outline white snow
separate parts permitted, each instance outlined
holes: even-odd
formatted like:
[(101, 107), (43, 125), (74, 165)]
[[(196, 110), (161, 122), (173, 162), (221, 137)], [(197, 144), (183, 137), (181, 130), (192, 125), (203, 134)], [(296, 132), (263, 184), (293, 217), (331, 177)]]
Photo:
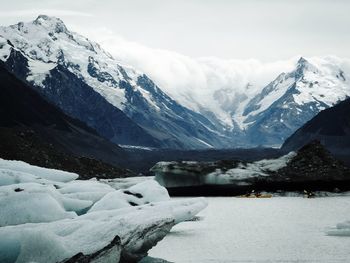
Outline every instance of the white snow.
[(142, 146), (132, 145), (119, 145), (120, 147), (130, 149), (137, 149), (151, 151), (155, 148)]
[(187, 222), (175, 226), (167, 236), (150, 251), (150, 256), (167, 260), (171, 262), (191, 263), (230, 262), (350, 262), (350, 238), (326, 236), (325, 231), (328, 226), (335, 225), (342, 217), (350, 215), (350, 196), (330, 197), (309, 199), (300, 197), (275, 197), (267, 199), (225, 198), (207, 198), (209, 204), (207, 208), (197, 215), (201, 221)]
[[(345, 78), (345, 81), (341, 76), (342, 69), (340, 66), (343, 62), (339, 59), (332, 57), (319, 58), (315, 57), (316, 58), (307, 59), (311, 62), (309, 64), (310, 69), (305, 72), (304, 80), (297, 83), (297, 90), (301, 93), (294, 95), (294, 99), (297, 104), (301, 105), (312, 102), (319, 101), (325, 103), (329, 107), (344, 99), (350, 95), (350, 85), (348, 72), (344, 72), (342, 73)], [(323, 107), (319, 103), (318, 109), (321, 110)]]
[(30, 72), (28, 76), (27, 77), (27, 81), (32, 82), (39, 86), (44, 87), (44, 85), (42, 84), (49, 72), (51, 70), (57, 66), (57, 64), (53, 63), (46, 63), (41, 61), (29, 59), (28, 64)]
[[(108, 102), (119, 109), (124, 110), (127, 102), (124, 89), (120, 88), (119, 81), (127, 81), (135, 89), (139, 90), (142, 95), (154, 109), (159, 110), (159, 107), (150, 93), (137, 86), (137, 80), (143, 74), (130, 66), (120, 64), (97, 44), (78, 34), (68, 30), (60, 19), (53, 17), (40, 17), (37, 21), (13, 25), (8, 27), (0, 27), (0, 48), (0, 59), (5, 60), (4, 56), (8, 56), (11, 47), (6, 44), (2, 45), (2, 43), (6, 43), (6, 39), (10, 40), (16, 50), (20, 50), (29, 60), (29, 68), (30, 72), (27, 80), (32, 81), (37, 85), (43, 87), (42, 83), (49, 71), (59, 63), (65, 63), (79, 66), (77, 67), (68, 67), (71, 72), (81, 78), (97, 92), (103, 96)], [(98, 71), (109, 74), (113, 80), (101, 81), (89, 74), (88, 67), (90, 61)], [(64, 57), (64, 61), (59, 61), (60, 56), (62, 60), (62, 53)], [(64, 30), (56, 31), (57, 27)]]
[[(129, 65), (135, 65), (136, 61), (138, 66), (147, 73), (158, 86), (180, 104), (211, 119), (214, 115), (222, 129), (231, 130), (238, 128), (244, 130), (254, 123), (248, 119), (266, 110), (290, 88), (296, 83), (296, 89), (301, 93), (293, 95), (297, 106), (312, 102), (317, 104), (317, 108), (314, 113), (333, 105), (350, 95), (350, 60), (333, 57), (311, 57), (307, 59), (310, 63), (303, 79), (296, 80), (288, 74), (295, 70), (299, 56), (287, 60), (268, 63), (263, 63), (257, 60), (227, 60), (210, 57), (195, 59), (176, 54), (169, 56), (169, 52), (158, 50), (151, 59), (147, 57), (142, 63), (138, 57), (126, 62), (121, 52), (131, 53), (123, 44), (116, 54), (118, 61), (96, 43), (76, 33), (68, 31), (61, 20), (51, 17), (38, 19), (37, 23), (32, 22), (0, 28), (0, 60), (6, 60), (11, 48), (6, 42), (7, 38), (12, 44), (29, 58), (30, 74), (27, 79), (42, 87), (42, 83), (50, 70), (59, 63), (70, 64), (69, 70), (84, 81), (105, 98), (109, 103), (125, 112), (130, 117), (129, 107), (124, 88), (120, 88), (120, 81), (127, 81), (134, 90), (138, 90), (151, 108), (158, 112), (160, 109), (170, 112), (166, 105), (154, 98), (151, 93), (137, 85), (137, 79), (144, 74)], [(275, 79), (274, 88), (269, 94), (261, 99), (257, 104), (258, 108), (244, 116), (244, 112), (249, 101), (260, 93), (269, 83)], [(98, 71), (110, 76), (112, 80), (101, 81), (89, 74), (88, 67), (90, 61)], [(155, 62), (156, 56), (161, 56), (164, 65), (159, 65)], [(212, 147), (204, 141), (199, 141), (206, 147)], [(56, 33), (56, 26), (64, 28)], [(57, 61), (63, 53), (64, 61)]]
[(7, 40), (0, 35), (0, 60), (5, 61), (7, 60), (10, 54), (11, 50), (11, 46), (7, 44)]
[[(287, 73), (293, 71), (300, 56), (284, 60), (265, 63), (254, 59), (241, 60), (233, 59), (223, 59), (212, 57), (194, 58), (166, 50), (152, 49), (118, 38), (111, 36), (109, 40), (104, 43), (107, 49), (111, 51), (117, 59), (131, 65), (135, 65), (143, 71), (169, 95), (179, 103), (197, 112), (203, 113), (208, 112), (213, 113), (225, 126), (232, 127), (237, 123), (243, 129), (250, 125), (245, 122), (247, 117), (242, 115), (247, 102), (261, 92), (263, 88), (276, 78), (283, 72)], [(322, 74), (327, 67), (335, 79), (339, 68), (344, 71), (344, 76), (348, 81), (350, 74), (350, 58), (339, 58), (327, 56), (323, 57), (306, 57)], [(338, 79), (333, 84), (327, 81), (322, 84), (329, 84), (330, 86), (315, 87), (313, 93), (318, 94), (317, 88), (329, 90), (321, 100), (329, 100), (325, 97), (329, 95), (333, 105), (343, 95), (342, 88), (345, 86), (349, 97), (349, 81), (343, 84)], [(276, 98), (282, 94), (288, 82), (284, 82), (270, 95)], [(268, 107), (274, 99), (264, 99), (261, 109)], [(330, 94), (334, 87), (337, 94)], [(246, 99), (241, 97), (246, 94)], [(317, 76), (324, 79), (322, 75)]]
[[(269, 107), (277, 100), (285, 94), (288, 89), (296, 79), (289, 77), (285, 74), (281, 74), (276, 80), (273, 84), (273, 89), (269, 94), (269, 95), (265, 97), (260, 101), (259, 102), (259, 108), (256, 110), (251, 112), (250, 115), (256, 115), (264, 111)], [(242, 122), (240, 124), (241, 127), (247, 127), (247, 125)], [(242, 116), (242, 113), (235, 113), (237, 114)], [(248, 117), (242, 117), (245, 119)]]
[(210, 148), (214, 148), (212, 145), (198, 138), (194, 138), (204, 145)]

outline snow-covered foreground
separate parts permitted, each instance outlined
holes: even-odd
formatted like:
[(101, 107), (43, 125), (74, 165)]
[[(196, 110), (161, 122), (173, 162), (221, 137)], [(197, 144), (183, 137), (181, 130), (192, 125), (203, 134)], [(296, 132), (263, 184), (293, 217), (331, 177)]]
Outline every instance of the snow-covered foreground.
[[(350, 233), (350, 222), (338, 226), (338, 233), (334, 228), (337, 223), (348, 220), (350, 216), (350, 195), (340, 197), (328, 197), (309, 199), (298, 197), (277, 197), (266, 199), (251, 199), (228, 197), (208, 198), (209, 204), (207, 208), (199, 214), (202, 220), (191, 222), (186, 222), (176, 226), (172, 229), (169, 235), (150, 251), (150, 256), (167, 260), (171, 262), (199, 262), (203, 263), (208, 262), (214, 263), (227, 262), (350, 262), (350, 237), (330, 236), (328, 234)], [(339, 231), (343, 226), (343, 231)]]
[(204, 198), (196, 198), (184, 200), (171, 200), (166, 189), (152, 179), (138, 178), (100, 182), (96, 180), (77, 180), (77, 174), (33, 166), (19, 161), (9, 161), (0, 159), (0, 263), (14, 262), (18, 263), (33, 262), (41, 263), (62, 262), (73, 257), (72, 262), (135, 262), (147, 255), (147, 251), (166, 235), (174, 225), (187, 220), (191, 220), (197, 213), (206, 207), (207, 203)]

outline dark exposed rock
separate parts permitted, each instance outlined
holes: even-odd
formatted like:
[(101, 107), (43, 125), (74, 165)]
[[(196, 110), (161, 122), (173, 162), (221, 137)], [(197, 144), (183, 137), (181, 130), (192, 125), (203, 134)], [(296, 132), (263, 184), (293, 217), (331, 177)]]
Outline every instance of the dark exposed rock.
[(131, 233), (128, 239), (122, 241), (122, 246), (123, 248), (121, 254), (121, 258), (120, 262), (126, 262), (135, 263), (139, 261), (143, 258), (147, 256), (147, 252), (158, 242), (166, 236), (170, 231), (170, 230), (174, 225), (174, 220), (164, 220), (158, 222), (155, 224), (145, 228), (140, 231), (138, 228), (134, 233)]
[(340, 161), (334, 158), (328, 150), (324, 148), (319, 141), (315, 140), (299, 149), (298, 153), (287, 165), (287, 166), (281, 169), (277, 172), (276, 176), (282, 180), (299, 181), (313, 180), (317, 180), (322, 181), (350, 180), (350, 169), (346, 166)]
[(100, 250), (92, 254), (88, 255), (84, 255), (83, 253), (79, 253), (75, 255), (69, 259), (63, 261), (62, 263), (78, 263), (109, 262), (113, 262), (117, 263), (120, 262), (121, 245), (121, 241), (119, 237), (117, 235), (109, 244)]
[[(34, 165), (64, 170), (78, 173), (83, 178), (99, 177), (104, 178), (113, 178), (133, 175), (133, 173), (125, 169), (120, 168), (114, 165), (116, 164), (122, 165), (123, 160), (127, 161), (127, 155), (123, 149), (101, 137), (92, 129), (79, 121), (71, 118), (49, 103), (6, 70), (2, 62), (0, 63), (0, 158), (12, 160), (21, 160)], [(107, 162), (115, 164), (110, 166)]]
[(335, 106), (321, 112), (300, 128), (286, 140), (281, 149), (286, 152), (288, 151), (295, 150), (313, 140), (318, 140), (328, 149), (334, 154), (345, 155), (350, 156), (350, 99), (341, 102)]
[(123, 192), (126, 194), (131, 195), (132, 195), (138, 198), (142, 198), (143, 197), (142, 194), (138, 193), (133, 193), (127, 190)]

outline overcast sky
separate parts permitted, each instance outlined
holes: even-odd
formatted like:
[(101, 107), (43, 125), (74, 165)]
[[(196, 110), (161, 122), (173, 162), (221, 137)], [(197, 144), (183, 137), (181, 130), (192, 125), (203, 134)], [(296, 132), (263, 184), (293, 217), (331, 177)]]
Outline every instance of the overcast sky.
[(66, 23), (69, 28), (84, 34), (98, 42), (107, 42), (114, 38), (127, 40), (149, 48), (170, 50), (191, 57), (204, 57), (211, 56), (228, 59), (243, 59), (254, 58), (265, 62), (285, 59), (299, 55), (307, 56), (334, 55), (341, 57), (350, 57), (350, 1), (345, 0), (207, 0), (109, 0), (1, 0), (0, 23), (3, 25), (32, 20), (39, 14), (45, 14), (58, 16)]

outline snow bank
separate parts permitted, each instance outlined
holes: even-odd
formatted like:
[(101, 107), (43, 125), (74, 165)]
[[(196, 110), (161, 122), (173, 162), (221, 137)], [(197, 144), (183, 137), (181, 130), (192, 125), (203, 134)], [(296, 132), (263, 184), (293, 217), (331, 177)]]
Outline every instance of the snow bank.
[(166, 235), (174, 224), (191, 219), (200, 211), (208, 205), (203, 198), (198, 198), (182, 200), (171, 200), (166, 189), (153, 180), (145, 180), (139, 179), (129, 180), (125, 185), (134, 182), (131, 187), (116, 190), (105, 182), (75, 180), (78, 175), (60, 171), (32, 166), (23, 162), (0, 160), (0, 262), (60, 262), (71, 258), (74, 261), (83, 259), (95, 262), (135, 262), (147, 255), (147, 251)]

